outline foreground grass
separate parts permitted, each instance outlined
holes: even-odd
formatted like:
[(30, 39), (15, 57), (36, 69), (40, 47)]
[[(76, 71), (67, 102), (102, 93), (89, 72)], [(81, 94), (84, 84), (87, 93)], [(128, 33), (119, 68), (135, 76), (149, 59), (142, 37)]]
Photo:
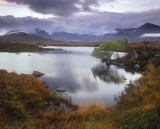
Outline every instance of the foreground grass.
[[(19, 75), (15, 73), (9, 73), (3, 70), (0, 71), (0, 127), (3, 128), (13, 129), (18, 128), (25, 128), (38, 129), (42, 128), (51, 129), (111, 129), (160, 129), (160, 67), (154, 67), (154, 65), (149, 65), (147, 68), (150, 72), (145, 76), (136, 81), (129, 84), (126, 88), (124, 93), (120, 96), (116, 98), (117, 104), (114, 108), (108, 108), (103, 105), (99, 104), (90, 104), (82, 105), (78, 110), (72, 105), (67, 104), (71, 110), (67, 111), (59, 104), (65, 101), (60, 98), (50, 90), (47, 89), (44, 83), (38, 80), (31, 75), (25, 75), (23, 74)], [(48, 110), (51, 105), (52, 105), (52, 110)]]
[(149, 73), (133, 83), (129, 84), (128, 88), (125, 89), (126, 94), (121, 93), (123, 94), (119, 97), (118, 103), (114, 110), (112, 115), (112, 119), (115, 125), (120, 128), (139, 129), (159, 129), (160, 127), (160, 66), (156, 68), (151, 64), (146, 68), (150, 71)]

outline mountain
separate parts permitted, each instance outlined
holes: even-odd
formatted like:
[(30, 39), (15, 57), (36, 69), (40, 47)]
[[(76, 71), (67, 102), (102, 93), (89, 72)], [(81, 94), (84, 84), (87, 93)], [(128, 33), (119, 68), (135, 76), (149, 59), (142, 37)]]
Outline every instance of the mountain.
[(36, 42), (53, 41), (64, 41), (71, 42), (69, 41), (78, 42), (93, 42), (98, 41), (98, 36), (86, 34), (78, 34), (63, 32), (55, 32), (50, 35), (45, 31), (41, 29), (37, 28), (33, 33), (28, 33), (24, 31), (18, 30), (9, 31), (6, 35), (2, 36), (0, 36), (0, 40), (5, 40), (11, 42)]
[(139, 31), (140, 30), (142, 32), (146, 32), (144, 33), (149, 32), (155, 33), (158, 32), (159, 34), (160, 30), (160, 26), (154, 24), (148, 23), (147, 23), (143, 25), (136, 30)]
[(46, 41), (46, 39), (40, 37), (35, 35), (26, 33), (27, 32), (23, 32), (17, 31), (19, 32), (15, 31), (12, 31), (12, 34), (11, 32), (6, 34), (7, 35), (0, 36), (0, 40), (3, 41), (7, 41), (12, 43), (13, 42), (20, 42), (24, 43), (31, 42), (36, 42), (34, 43)]
[(64, 32), (55, 32), (51, 34), (52, 39), (60, 41), (70, 41), (85, 42), (92, 42), (97, 40), (97, 36), (93, 35), (85, 34), (76, 34)]
[(147, 23), (143, 25), (136, 29), (135, 30), (133, 34), (136, 36), (140, 36), (144, 34), (151, 33), (160, 33), (160, 26), (149, 23)]
[(76, 34), (64, 32), (55, 32), (51, 34), (52, 39), (60, 41), (69, 41), (86, 42), (103, 42), (109, 40), (114, 40), (120, 38), (127, 39), (131, 42), (140, 42), (145, 40), (150, 41), (160, 41), (160, 37), (143, 37), (144, 34), (149, 34), (160, 33), (160, 26), (153, 24), (149, 23), (145, 23), (145, 24), (141, 26), (138, 28), (134, 28), (120, 29), (116, 29), (117, 33), (108, 33), (103, 35), (97, 36), (93, 35), (81, 34)]
[(143, 40), (152, 41), (156, 41), (158, 40), (159, 42), (160, 38), (160, 37), (143, 37), (144, 34), (151, 34), (160, 33), (160, 26), (154, 24), (148, 23), (146, 23), (138, 28), (121, 29), (117, 29), (116, 28), (117, 32), (116, 34), (105, 34), (102, 36), (101, 37), (99, 40), (102, 41), (110, 40), (114, 40), (118, 38), (128, 39), (129, 41), (134, 42), (145, 41)]
[[(4, 40), (12, 42), (40, 42), (51, 41), (55, 41), (78, 42), (103, 42), (109, 40), (114, 40), (120, 38), (124, 39), (128, 39), (131, 42), (141, 42), (145, 40), (148, 41), (160, 41), (160, 26), (153, 24), (149, 23), (145, 23), (145, 24), (141, 26), (138, 28), (117, 29), (116, 28), (117, 33), (108, 33), (103, 35), (95, 36), (97, 35), (83, 34), (77, 34), (65, 32), (55, 32), (50, 35), (44, 30), (38, 28), (33, 32), (35, 33), (28, 33), (24, 31), (20, 30), (16, 30), (10, 31), (5, 35), (4, 36), (0, 36), (0, 40)], [(157, 35), (159, 36), (156, 36)]]
[(37, 28), (34, 33), (35, 35), (45, 39), (51, 39), (51, 36), (45, 31), (41, 29)]
[(138, 28), (123, 29), (119, 29), (119, 31), (117, 28), (118, 32), (117, 35), (124, 35), (125, 37), (125, 35), (129, 36), (133, 36), (136, 37), (142, 35), (146, 33), (160, 33), (160, 26), (149, 23), (147, 23), (143, 25)]

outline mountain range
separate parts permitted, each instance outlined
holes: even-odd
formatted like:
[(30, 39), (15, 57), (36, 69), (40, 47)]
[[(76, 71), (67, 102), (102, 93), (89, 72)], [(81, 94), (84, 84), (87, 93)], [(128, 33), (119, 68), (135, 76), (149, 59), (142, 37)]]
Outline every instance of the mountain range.
[(146, 23), (138, 28), (119, 29), (116, 29), (117, 33), (108, 33), (103, 35), (95, 36), (97, 35), (83, 34), (77, 34), (65, 32), (54, 32), (51, 34), (47, 33), (46, 31), (39, 28), (35, 29), (35, 31), (31, 33), (26, 32), (21, 30), (13, 30), (9, 32), (2, 36), (0, 36), (0, 40), (5, 40), (11, 42), (46, 42), (46, 41), (50, 42), (55, 41), (80, 42), (103, 42), (109, 40), (114, 40), (118, 38), (128, 39), (131, 42), (138, 42), (146, 40), (147, 41), (160, 41), (160, 26), (154, 24), (148, 23)]

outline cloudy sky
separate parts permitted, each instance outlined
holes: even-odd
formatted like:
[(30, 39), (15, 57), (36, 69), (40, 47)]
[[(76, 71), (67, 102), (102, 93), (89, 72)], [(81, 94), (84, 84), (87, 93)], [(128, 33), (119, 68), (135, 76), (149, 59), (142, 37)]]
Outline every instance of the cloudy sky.
[(50, 33), (64, 31), (73, 33), (88, 34), (94, 34), (98, 35), (106, 33), (115, 32), (115, 28), (129, 28), (138, 27), (147, 22), (155, 24), (160, 25), (160, 0), (0, 0), (0, 34), (3, 34), (11, 30), (21, 30), (32, 31), (37, 28), (43, 29)]

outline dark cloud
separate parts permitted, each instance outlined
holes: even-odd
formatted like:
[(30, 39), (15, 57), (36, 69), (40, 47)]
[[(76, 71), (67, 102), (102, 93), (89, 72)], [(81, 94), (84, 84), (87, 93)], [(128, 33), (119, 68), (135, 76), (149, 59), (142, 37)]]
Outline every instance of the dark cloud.
[(33, 10), (37, 12), (39, 12), (45, 14), (52, 14), (64, 16), (67, 16), (74, 13), (75, 12), (79, 11), (79, 8), (75, 7), (77, 6), (75, 5), (79, 3), (79, 0), (69, 0), (69, 2), (66, 0), (5, 0), (9, 2), (14, 2), (18, 4), (22, 4), (27, 5)]
[(43, 29), (49, 32), (54, 32), (65, 31), (73, 33), (90, 34), (101, 34), (109, 32), (111, 32), (117, 28), (125, 28), (138, 27), (147, 22), (149, 22), (155, 24), (160, 25), (160, 19), (159, 14), (160, 10), (152, 10), (152, 11), (137, 13), (121, 13), (101, 12), (94, 13), (91, 15), (78, 16), (66, 17), (60, 17), (49, 19), (40, 19), (31, 17), (17, 18), (16, 18), (12, 16), (0, 16), (0, 31), (5, 30), (19, 29), (28, 30), (32, 30), (38, 27)]
[[(26, 5), (34, 11), (44, 14), (52, 14), (58, 16), (69, 16), (76, 13), (81, 12), (92, 11), (91, 6), (98, 6), (100, 1), (104, 1), (102, 0), (6, 0), (4, 1), (10, 2), (14, 2), (14, 3)], [(105, 2), (112, 2), (116, 0), (114, 0), (105, 0)]]
[(98, 4), (97, 0), (84, 0), (83, 2), (80, 0), (5, 0), (9, 2), (14, 2), (18, 4), (22, 4), (27, 5), (33, 10), (40, 13), (47, 14), (52, 14), (60, 16), (68, 16), (77, 12), (83, 11), (78, 7), (81, 6), (82, 6), (83, 9), (88, 10), (89, 10), (89, 6), (92, 5)]
[(98, 6), (98, 4), (99, 4), (97, 0), (86, 0), (81, 2), (83, 11), (91, 11), (90, 5), (91, 7), (91, 5)]

